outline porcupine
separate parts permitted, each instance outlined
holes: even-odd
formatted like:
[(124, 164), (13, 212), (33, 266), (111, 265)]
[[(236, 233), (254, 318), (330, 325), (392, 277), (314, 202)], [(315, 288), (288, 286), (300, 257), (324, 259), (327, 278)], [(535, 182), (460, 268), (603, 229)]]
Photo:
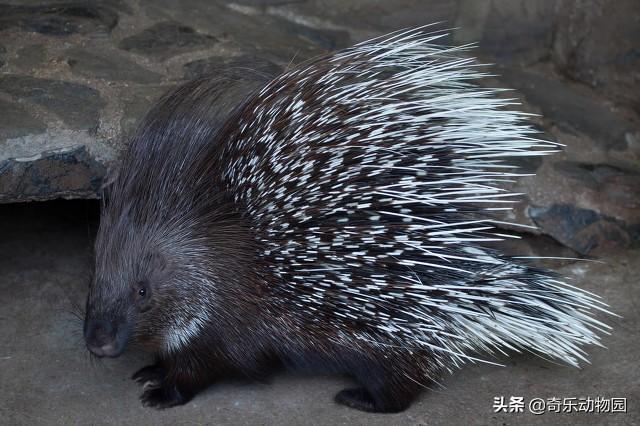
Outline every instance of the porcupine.
[(495, 89), (481, 88), (476, 81), (486, 76), (473, 59), (462, 56), (469, 46), (454, 47), (435, 44), (445, 33), (416, 29), (391, 34), (294, 67), (250, 94), (224, 119), (212, 116), (215, 78), (203, 78), (187, 83), (165, 97), (148, 115), (133, 138), (114, 181), (107, 187), (96, 244), (95, 277), (89, 291), (84, 331), (88, 349), (98, 356), (119, 356), (131, 340), (155, 354), (156, 363), (137, 372), (132, 378), (147, 385), (141, 397), (144, 404), (161, 408), (182, 404), (229, 372), (260, 380), (276, 363), (292, 369), (350, 374), (361, 386), (340, 391), (335, 401), (365, 411), (396, 412), (407, 408), (423, 387), (481, 353), (525, 350), (573, 365), (586, 358), (581, 346), (600, 343), (597, 333), (609, 329), (593, 316), (607, 306), (596, 297), (564, 283), (556, 274), (482, 245), (505, 236), (491, 210), (508, 208), (514, 194), (501, 188), (501, 181), (514, 179), (519, 172), (506, 161), (513, 157), (544, 155), (556, 151), (556, 144), (539, 139), (523, 114), (504, 108), (514, 101), (498, 97)]

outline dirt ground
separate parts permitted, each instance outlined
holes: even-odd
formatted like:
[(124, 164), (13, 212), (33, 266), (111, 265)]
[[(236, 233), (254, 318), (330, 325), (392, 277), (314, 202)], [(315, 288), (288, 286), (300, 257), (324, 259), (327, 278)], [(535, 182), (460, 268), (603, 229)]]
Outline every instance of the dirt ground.
[[(146, 354), (129, 353), (117, 359), (92, 362), (83, 346), (80, 321), (73, 316), (73, 305), (83, 301), (91, 271), (91, 243), (95, 229), (95, 202), (56, 202), (52, 203), (0, 206), (0, 365), (0, 423), (32, 425), (41, 424), (257, 424), (266, 425), (299, 424), (435, 425), (446, 424), (528, 424), (631, 425), (640, 423), (639, 401), (640, 297), (640, 251), (626, 251), (603, 259), (603, 263), (581, 262), (565, 265), (561, 270), (577, 284), (604, 297), (621, 318), (602, 318), (613, 327), (611, 335), (603, 337), (606, 348), (588, 348), (591, 364), (579, 369), (556, 365), (526, 354), (500, 360), (506, 367), (483, 364), (470, 365), (444, 380), (445, 389), (426, 390), (410, 409), (400, 414), (388, 415), (366, 414), (335, 404), (332, 400), (334, 394), (351, 383), (347, 377), (325, 376), (302, 377), (286, 373), (276, 373), (269, 384), (226, 382), (214, 386), (183, 407), (160, 411), (142, 407), (138, 399), (140, 388), (128, 377), (148, 361)], [(627, 413), (546, 413), (538, 416), (526, 413), (494, 413), (494, 397), (524, 397), (525, 404), (533, 398), (627, 398)]]

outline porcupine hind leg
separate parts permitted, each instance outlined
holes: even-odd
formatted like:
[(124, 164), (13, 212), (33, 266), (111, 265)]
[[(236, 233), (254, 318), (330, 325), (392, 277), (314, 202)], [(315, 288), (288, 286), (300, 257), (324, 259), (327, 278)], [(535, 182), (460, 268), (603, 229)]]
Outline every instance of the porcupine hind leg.
[(383, 355), (379, 358), (386, 364), (366, 362), (356, 366), (352, 374), (362, 387), (345, 389), (336, 394), (335, 401), (343, 405), (363, 411), (371, 412), (388, 413), (400, 412), (406, 409), (421, 391), (422, 387), (417, 381), (410, 379), (414, 377), (419, 377), (420, 371), (416, 367), (406, 364), (402, 358), (387, 355), (386, 359)]

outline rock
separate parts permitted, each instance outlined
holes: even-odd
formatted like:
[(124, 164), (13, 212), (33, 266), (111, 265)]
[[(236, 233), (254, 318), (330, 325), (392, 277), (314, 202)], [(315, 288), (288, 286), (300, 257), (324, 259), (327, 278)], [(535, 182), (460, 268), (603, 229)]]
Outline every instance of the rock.
[(348, 32), (337, 30), (321, 30), (298, 24), (285, 21), (279, 24), (284, 30), (289, 32), (299, 38), (307, 41), (319, 48), (328, 51), (333, 51), (342, 48), (347, 47), (352, 43)]
[(4, 57), (6, 53), (6, 47), (5, 49), (4, 45), (0, 44), (0, 68), (2, 68), (2, 67), (5, 63)]
[(271, 77), (274, 77), (283, 72), (283, 67), (263, 58), (252, 55), (244, 55), (237, 57), (216, 56), (189, 62), (184, 65), (184, 78), (191, 79), (208, 74), (212, 74), (234, 70), (240, 74), (249, 72), (253, 72)]
[(4, 92), (26, 101), (32, 102), (42, 106), (59, 117), (66, 124), (72, 129), (95, 129), (98, 124), (99, 115), (104, 103), (98, 91), (89, 87), (75, 83), (16, 75), (5, 75), (0, 78), (0, 92)]
[(0, 31), (15, 27), (25, 31), (35, 32), (47, 35), (58, 36), (67, 36), (73, 34), (87, 34), (96, 32), (109, 33), (116, 25), (118, 21), (118, 16), (116, 12), (108, 7), (88, 2), (69, 2), (45, 5), (0, 5)]
[(0, 203), (6, 202), (27, 201), (62, 197), (67, 198), (95, 198), (99, 191), (102, 179), (106, 171), (104, 165), (97, 161), (89, 154), (84, 146), (80, 146), (69, 149), (62, 149), (43, 153), (30, 158), (16, 158), (0, 160)]
[(44, 45), (40, 44), (35, 44), (23, 47), (19, 49), (12, 63), (19, 68), (29, 71), (39, 66), (44, 62), (46, 55), (46, 49)]
[(561, 243), (582, 254), (602, 254), (615, 249), (630, 248), (634, 239), (638, 237), (632, 228), (627, 228), (611, 218), (600, 215), (592, 210), (583, 209), (567, 204), (558, 204), (548, 207), (529, 207), (529, 214), (536, 224)]
[(170, 86), (146, 86), (132, 90), (128, 89), (122, 93), (123, 113), (120, 120), (121, 138), (125, 139), (130, 136), (135, 129), (139, 121), (150, 108), (160, 97), (163, 94), (169, 90)]
[(2, 149), (2, 142), (6, 139), (14, 138), (31, 134), (40, 134), (46, 130), (46, 125), (40, 120), (34, 117), (25, 109), (21, 106), (13, 102), (8, 102), (0, 99), (0, 149)]
[(558, 3), (556, 29), (551, 51), (553, 60), (562, 73), (570, 78), (592, 87), (616, 102), (627, 105), (640, 112), (640, 30), (640, 7), (637, 0), (598, 0), (587, 3), (579, 0), (567, 0)]
[(565, 129), (576, 131), (589, 135), (605, 150), (615, 149), (620, 150), (626, 147), (625, 134), (640, 128), (640, 123), (636, 117), (614, 108), (600, 99), (592, 92), (580, 86), (556, 77), (548, 70), (535, 70), (510, 67), (502, 67), (497, 71), (500, 76), (500, 80), (509, 86), (516, 89), (524, 95), (527, 101), (540, 109), (545, 119)]
[(327, 52), (327, 46), (343, 47), (350, 44), (350, 36), (346, 30), (333, 28), (320, 28), (308, 25), (305, 20), (290, 16), (284, 17), (267, 13), (259, 9), (230, 2), (226, 4), (215, 2), (203, 2), (199, 0), (183, 0), (179, 9), (174, 8), (172, 0), (141, 0), (148, 17), (166, 19), (166, 9), (173, 9), (174, 19), (183, 22), (188, 22), (192, 26), (215, 36), (229, 45), (236, 46), (240, 51), (266, 58), (280, 64), (296, 63)]
[(94, 78), (98, 78), (110, 81), (127, 81), (145, 84), (156, 83), (160, 81), (162, 77), (161, 75), (146, 69), (121, 54), (117, 52), (103, 52), (97, 53), (79, 49), (71, 49), (67, 54), (67, 62), (71, 68), (72, 72), (87, 77)]
[(156, 24), (135, 35), (125, 38), (120, 42), (119, 47), (125, 50), (141, 54), (161, 57), (166, 58), (176, 54), (194, 50), (199, 50), (208, 48), (216, 43), (217, 39), (211, 35), (199, 33), (192, 28), (173, 21), (168, 21)]
[[(301, 6), (301, 2), (278, 3), (270, 1), (260, 2), (246, 1), (241, 3), (231, 2), (226, 7), (232, 11), (251, 17), (258, 17), (267, 24), (274, 25), (281, 31), (283, 35), (290, 34), (292, 38), (307, 42), (316, 47), (328, 51), (346, 47), (351, 44), (351, 38), (349, 32), (334, 25), (316, 25), (315, 19), (298, 15), (294, 7)], [(273, 32), (273, 36), (279, 36), (278, 32)], [(292, 5), (294, 10), (287, 8)]]
[[(526, 70), (510, 65), (498, 69), (500, 84), (516, 88), (523, 95), (526, 111), (543, 114), (538, 120), (546, 131), (542, 138), (556, 141), (565, 145), (558, 154), (537, 159), (535, 164), (528, 164), (524, 171), (532, 172), (535, 167), (536, 176), (520, 179), (512, 190), (526, 194), (525, 201), (516, 205), (514, 211), (506, 214), (505, 221), (537, 226), (539, 231), (583, 254), (593, 254), (605, 252), (607, 247), (633, 245), (640, 242), (634, 229), (640, 225), (640, 150), (635, 145), (633, 137), (640, 128), (640, 122), (632, 112), (605, 101), (592, 90), (556, 75), (545, 66), (528, 66)], [(593, 215), (591, 224), (583, 223), (586, 215)]]
[(527, 202), (517, 206), (515, 213), (518, 222), (538, 225), (539, 231), (583, 254), (592, 254), (601, 252), (606, 247), (626, 247), (631, 245), (640, 244), (640, 235), (637, 231), (640, 227), (640, 171), (618, 167), (608, 164), (597, 164), (567, 160), (567, 153), (562, 153), (550, 158), (545, 159), (536, 176), (520, 180), (514, 190), (527, 193)]
[(500, 63), (527, 62), (536, 61), (548, 56), (549, 46), (553, 42), (556, 6), (554, 1), (542, 0), (487, 0), (483, 1), (471, 0), (462, 0), (459, 9), (455, 24), (457, 28), (454, 35), (455, 41), (459, 43), (478, 43), (478, 52)]
[(579, 193), (583, 205), (587, 205), (597, 211), (620, 220), (630, 223), (636, 222), (640, 223), (640, 172), (632, 170), (627, 170), (609, 165), (579, 163), (568, 161), (559, 161), (553, 164), (554, 168), (560, 172), (561, 178), (574, 185), (573, 194)]
[[(234, 3), (239, 5), (255, 7), (260, 7), (262, 8), (270, 6), (278, 6), (283, 4), (282, 0), (233, 0), (229, 3)], [(291, 0), (286, 3), (305, 3), (307, 0)]]
[(319, 30), (345, 31), (353, 41), (360, 41), (383, 33), (411, 27), (415, 27), (441, 21), (444, 27), (452, 28), (457, 15), (462, 13), (459, 1), (443, 0), (396, 0), (392, 1), (370, 0), (331, 0), (297, 1), (251, 0), (228, 0), (227, 3), (234, 5), (242, 5), (254, 13), (281, 18)]

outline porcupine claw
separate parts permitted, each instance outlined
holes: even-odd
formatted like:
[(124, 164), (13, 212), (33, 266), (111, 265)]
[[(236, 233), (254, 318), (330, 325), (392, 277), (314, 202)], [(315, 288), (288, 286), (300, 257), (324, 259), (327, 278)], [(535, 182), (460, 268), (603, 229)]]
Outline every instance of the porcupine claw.
[(144, 406), (162, 409), (184, 404), (189, 401), (192, 397), (188, 392), (181, 392), (175, 384), (166, 379), (166, 371), (160, 364), (154, 364), (142, 368), (132, 375), (132, 379), (143, 387), (143, 392), (140, 398)]
[(163, 369), (158, 364), (154, 364), (142, 368), (132, 375), (131, 379), (137, 383), (143, 386), (143, 389), (146, 390), (151, 387), (159, 387), (165, 374)]

